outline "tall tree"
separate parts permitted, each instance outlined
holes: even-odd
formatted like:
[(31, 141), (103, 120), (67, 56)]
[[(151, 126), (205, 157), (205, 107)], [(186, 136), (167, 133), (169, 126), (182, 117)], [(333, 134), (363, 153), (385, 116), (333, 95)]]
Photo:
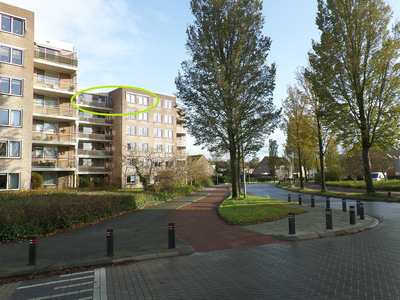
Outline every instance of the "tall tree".
[(269, 157), (268, 164), (270, 168), (270, 172), (273, 177), (274, 178), (275, 178), (276, 172), (277, 167), (279, 166), (278, 147), (277, 141), (272, 139), (269, 139), (269, 147), (268, 145), (269, 153), (268, 152)]
[(195, 19), (194, 24), (188, 26), (186, 48), (191, 58), (181, 63), (182, 71), (178, 75), (175, 81), (178, 92), (176, 94), (177, 98), (181, 100), (188, 116), (187, 124), (189, 131), (196, 139), (196, 145), (202, 145), (212, 152), (223, 153), (229, 153), (230, 157), (232, 184), (232, 198), (239, 198), (239, 166), (240, 148), (246, 154), (254, 153), (261, 149), (266, 136), (276, 128), (280, 114), (280, 110), (276, 110), (272, 101), (272, 94), (275, 84), (275, 64), (268, 66), (266, 61), (271, 42), (270, 38), (262, 35), (264, 20), (262, 13), (262, 0), (191, 0), (190, 5)]
[(309, 53), (309, 61), (315, 73), (310, 72), (306, 75), (317, 89), (320, 100), (322, 100), (332, 123), (339, 129), (345, 147), (362, 149), (363, 164), (367, 193), (373, 193), (374, 189), (372, 181), (369, 152), (371, 148), (385, 148), (395, 143), (399, 137), (398, 125), (400, 117), (399, 93), (400, 83), (400, 23), (394, 24), (392, 34), (388, 29), (392, 13), (390, 7), (382, 0), (318, 0), (318, 10), (316, 23), (321, 33), (321, 42), (313, 42), (313, 53)]

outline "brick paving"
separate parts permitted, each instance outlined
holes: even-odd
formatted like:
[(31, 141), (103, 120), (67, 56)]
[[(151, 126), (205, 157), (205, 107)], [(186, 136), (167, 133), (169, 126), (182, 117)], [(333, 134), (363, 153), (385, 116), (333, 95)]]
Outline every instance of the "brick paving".
[(175, 222), (176, 230), (176, 234), (184, 241), (193, 247), (196, 252), (204, 252), (231, 249), (268, 244), (273, 243), (282, 243), (283, 241), (275, 239), (266, 235), (250, 231), (246, 229), (231, 225), (226, 224), (219, 216), (217, 210), (222, 200), (226, 199), (231, 194), (227, 186), (219, 187), (212, 191), (209, 196), (192, 204), (184, 206), (172, 212), (168, 219), (171, 222)]

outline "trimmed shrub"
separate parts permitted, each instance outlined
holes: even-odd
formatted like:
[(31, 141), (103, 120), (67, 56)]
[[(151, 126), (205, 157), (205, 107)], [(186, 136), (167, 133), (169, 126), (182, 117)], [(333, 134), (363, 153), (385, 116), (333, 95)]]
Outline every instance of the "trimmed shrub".
[(36, 189), (34, 190), (41, 189), (43, 185), (43, 179), (42, 175), (38, 174), (39, 173), (32, 172), (31, 177), (31, 189)]
[(94, 185), (97, 187), (103, 187), (104, 185), (104, 184), (103, 180), (99, 177), (98, 176), (95, 180)]
[(89, 182), (87, 178), (83, 177), (79, 177), (79, 186), (80, 188), (84, 188), (89, 186)]

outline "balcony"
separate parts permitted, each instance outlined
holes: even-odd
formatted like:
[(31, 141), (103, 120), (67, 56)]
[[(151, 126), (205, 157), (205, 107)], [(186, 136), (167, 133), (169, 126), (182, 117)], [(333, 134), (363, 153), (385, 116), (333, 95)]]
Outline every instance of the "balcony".
[(112, 156), (112, 151), (106, 150), (94, 150), (78, 149), (78, 155), (82, 155), (99, 156)]
[(109, 101), (101, 101), (90, 99), (86, 99), (82, 97), (78, 97), (78, 101), (77, 104), (82, 105), (98, 108), (102, 108), (110, 110), (114, 109), (113, 108), (113, 103)]
[(35, 49), (34, 52), (34, 57), (48, 61), (52, 63), (58, 64), (65, 65), (76, 68), (78, 67), (78, 59), (74, 56), (76, 56), (76, 52), (74, 52), (69, 55), (65, 55), (57, 54), (53, 52), (49, 52), (44, 50), (39, 49)]
[(34, 88), (49, 90), (56, 92), (60, 92), (67, 93), (70, 95), (74, 94), (77, 88), (77, 83), (74, 82), (70, 79), (59, 79), (49, 76), (40, 75), (34, 74)]
[(76, 117), (76, 115), (77, 109), (76, 109), (71, 105), (65, 105), (61, 106), (57, 105), (45, 105), (42, 103), (38, 104), (35, 100), (34, 102), (33, 111), (33, 115), (37, 115), (39, 114), (41, 115), (61, 117)]
[(185, 128), (181, 126), (177, 126), (176, 129), (176, 131), (178, 135), (186, 135), (187, 131), (186, 133), (186, 128)]
[(89, 173), (100, 173), (98, 174), (108, 173), (110, 172), (109, 168), (105, 166), (97, 166), (94, 164), (92, 165), (79, 165), (78, 170), (78, 172)]
[(72, 133), (73, 134), (67, 133), (59, 133), (45, 132), (41, 132), (33, 131), (32, 136), (33, 143), (34, 142), (48, 142), (53, 144), (58, 143), (63, 144), (72, 143), (76, 143), (76, 134)]
[(32, 170), (45, 169), (55, 169), (70, 170), (72, 171), (76, 169), (76, 159), (72, 158), (72, 159), (48, 158), (39, 158), (33, 157), (32, 160)]
[(78, 132), (78, 138), (80, 139), (97, 140), (106, 140), (110, 142), (112, 142), (113, 136), (109, 134), (100, 134), (90, 133)]
[(186, 141), (184, 140), (177, 140), (176, 143), (177, 147), (186, 147)]
[(86, 116), (78, 115), (80, 121), (97, 124), (108, 125), (106, 124), (112, 125), (113, 123), (113, 119), (107, 118), (90, 117)]

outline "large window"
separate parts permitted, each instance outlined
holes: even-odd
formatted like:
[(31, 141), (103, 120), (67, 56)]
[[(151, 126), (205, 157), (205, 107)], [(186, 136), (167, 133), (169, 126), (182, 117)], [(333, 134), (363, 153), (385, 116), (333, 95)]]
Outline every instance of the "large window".
[(35, 149), (35, 158), (49, 158), (56, 159), (58, 156), (58, 149), (57, 147), (47, 146), (36, 146)]
[(127, 130), (126, 134), (129, 135), (136, 135), (136, 126), (133, 126), (127, 125)]
[(168, 124), (173, 124), (173, 116), (171, 115), (165, 115), (165, 123)]
[(162, 138), (162, 129), (156, 128), (154, 130), (154, 137)]
[(148, 112), (143, 112), (145, 113), (140, 113), (139, 116), (139, 120), (149, 121), (148, 120)]
[(57, 172), (42, 172), (41, 174), (43, 178), (43, 185), (57, 185)]
[(24, 25), (24, 21), (25, 20), (14, 17), (2, 14), (1, 15), (1, 30), (19, 35), (23, 35)]
[(21, 141), (20, 141), (0, 140), (0, 157), (20, 158), (21, 156)]
[(162, 123), (162, 114), (160, 114), (154, 113), (154, 122)]
[(59, 104), (59, 99), (56, 97), (51, 97), (40, 95), (36, 95), (36, 106), (39, 107), (53, 108), (57, 108)]
[(126, 93), (126, 99), (127, 103), (131, 103), (136, 104), (136, 95), (131, 93)]
[(4, 109), (0, 108), (0, 126), (18, 126), (18, 127), (22, 126), (22, 110)]
[(140, 105), (143, 105), (148, 106), (149, 104), (149, 97), (143, 96), (138, 96), (139, 101), (138, 99), (138, 101)]
[(18, 173), (0, 173), (0, 190), (7, 190), (5, 189), (14, 190), (18, 190), (20, 187), (20, 174)]
[(149, 128), (147, 127), (139, 127), (139, 136), (149, 136)]
[(58, 123), (54, 122), (49, 122), (40, 120), (36, 120), (35, 122), (36, 126), (36, 132), (40, 132), (57, 133), (58, 131)]
[[(136, 120), (136, 114), (132, 114), (130, 115), (126, 115), (127, 119), (131, 119)], [(127, 109), (127, 113), (133, 113), (137, 111), (133, 109)]]
[(0, 61), (3, 62), (9, 63), (22, 66), (23, 64), (23, 52), (22, 50), (13, 48), (8, 46), (0, 45), (1, 50), (0, 53)]
[(165, 108), (171, 110), (173, 109), (173, 101), (171, 101), (165, 100)]
[(22, 92), (23, 80), (21, 79), (17, 79), (5, 77), (1, 76), (3, 77), (0, 77), (0, 93), (10, 94), (13, 95), (17, 95), (22, 96)]
[(165, 138), (169, 138), (172, 139), (173, 137), (173, 130), (165, 130)]

